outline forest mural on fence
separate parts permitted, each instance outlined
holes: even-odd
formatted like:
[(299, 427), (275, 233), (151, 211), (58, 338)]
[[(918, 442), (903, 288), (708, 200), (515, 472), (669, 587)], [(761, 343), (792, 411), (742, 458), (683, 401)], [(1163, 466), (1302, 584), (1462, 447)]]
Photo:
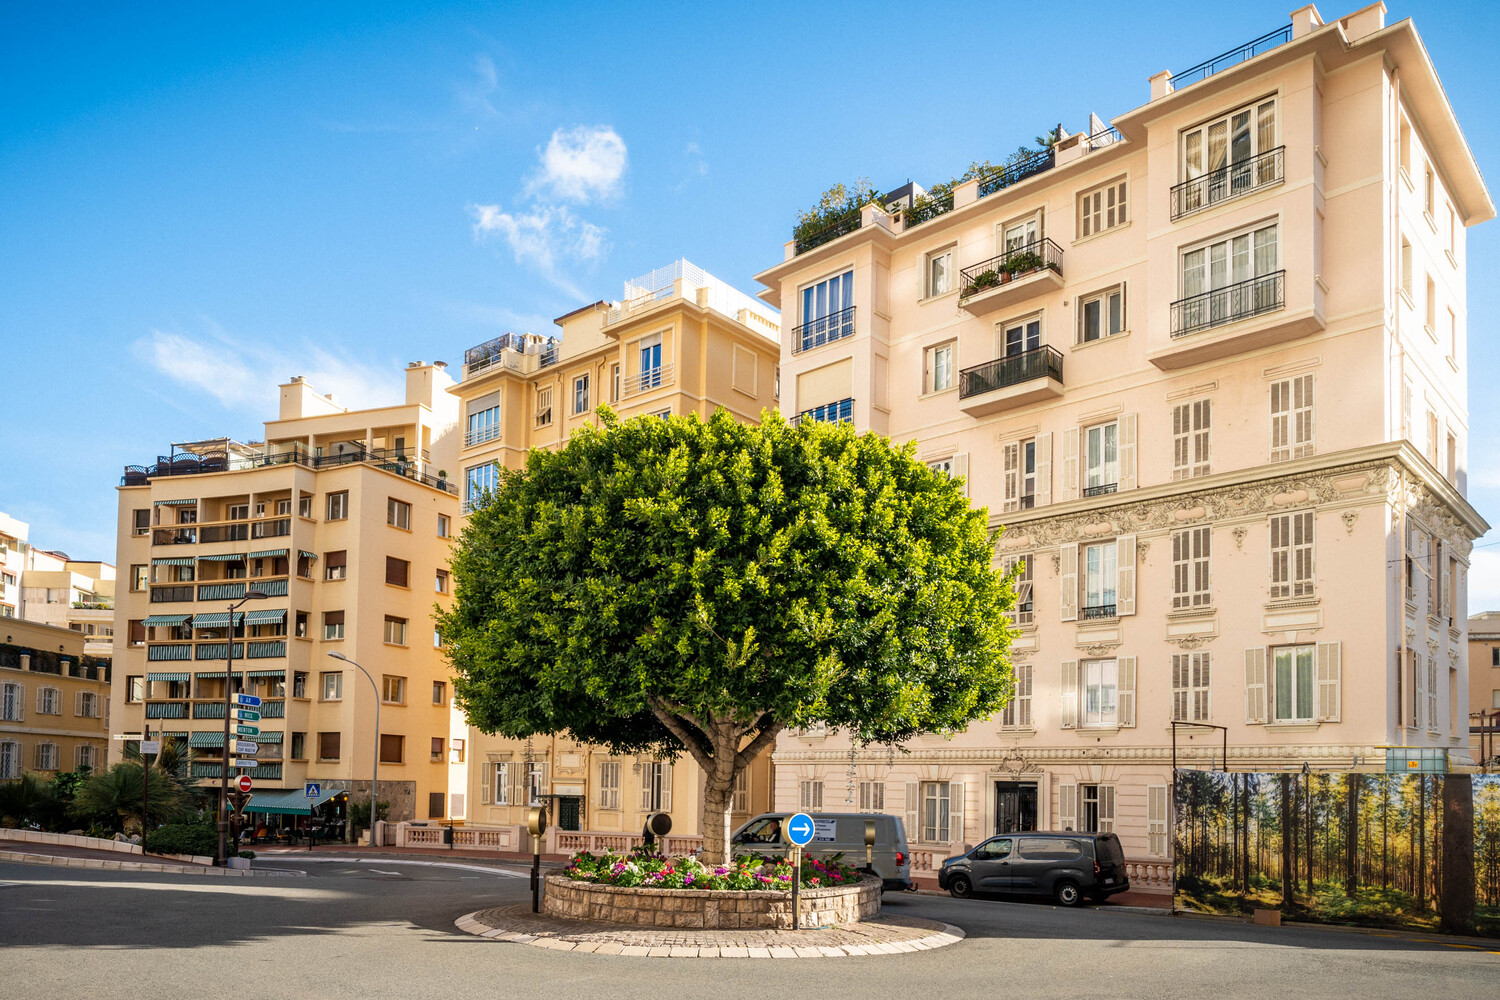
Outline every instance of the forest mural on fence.
[[(1444, 865), (1444, 776), (1337, 773), (1231, 773), (1179, 770), (1176, 775), (1174, 851), (1176, 907), (1200, 912), (1247, 913), (1253, 908), (1279, 909), (1299, 919), (1432, 928), (1438, 926), (1445, 873), (1468, 869), (1456, 858)], [(1475, 927), (1483, 933), (1500, 936), (1500, 775), (1473, 775), (1472, 780), (1473, 863)]]

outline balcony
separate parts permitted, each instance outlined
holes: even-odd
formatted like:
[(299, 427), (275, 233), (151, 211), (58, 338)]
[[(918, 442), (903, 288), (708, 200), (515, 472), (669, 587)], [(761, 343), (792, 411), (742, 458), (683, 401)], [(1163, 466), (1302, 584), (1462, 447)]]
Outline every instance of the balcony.
[(465, 351), (464, 360), (463, 380), (467, 381), (489, 370), (503, 368), (522, 374), (530, 374), (556, 363), (560, 356), (559, 343), (553, 338), (530, 334), (507, 333)]
[(168, 527), (158, 527), (152, 530), (152, 545), (197, 544), (197, 525), (183, 525)]
[(1216, 73), (1253, 58), (1291, 40), (1293, 27), (1289, 24), (1171, 76), (1170, 87), (1174, 91), (1208, 78)]
[(188, 644), (160, 644), (154, 643), (148, 645), (147, 654), (148, 661), (183, 661), (192, 659), (192, 647)]
[(1035, 349), (1002, 358), (963, 370), (959, 374), (960, 409), (972, 416), (981, 416), (1029, 403), (1062, 396), (1063, 390), (1063, 357), (1057, 349), (1047, 344)]
[(803, 422), (832, 422), (836, 423), (852, 421), (852, 412), (853, 398), (848, 398), (839, 401), (808, 409), (797, 414), (791, 421), (794, 426)]
[(621, 398), (623, 399), (646, 392), (659, 387), (672, 384), (674, 380), (674, 366), (669, 363), (656, 366), (622, 378), (621, 389)]
[(1087, 605), (1080, 608), (1080, 615), (1082, 619), (1087, 620), (1116, 618), (1117, 604), (1111, 603), (1109, 604)]
[(1278, 147), (1251, 158), (1237, 162), (1175, 185), (1170, 191), (1170, 214), (1174, 221), (1229, 201), (1281, 184), (1284, 180), (1284, 147)]
[[(338, 443), (335, 452), (312, 454), (305, 447), (281, 445), (257, 452), (237, 444), (232, 451), (208, 454), (178, 453), (171, 456), (159, 456), (156, 464), (149, 466), (126, 466), (121, 482), (125, 486), (145, 485), (160, 477), (244, 470), (285, 465), (295, 465), (315, 469), (352, 464), (367, 464), (456, 495), (457, 485), (422, 471), (431, 462), (426, 452), (414, 454), (406, 450), (366, 448), (361, 441)], [(199, 539), (196, 524), (156, 527), (152, 529), (153, 545), (196, 543)], [(266, 520), (251, 522), (251, 538), (275, 537), (289, 533), (289, 518), (286, 531), (265, 528)], [(209, 540), (236, 540), (243, 521), (222, 536)]]
[(1293, 341), (1320, 331), (1327, 325), (1322, 312), (1322, 293), (1309, 275), (1302, 271), (1298, 287), (1289, 288), (1287, 271), (1278, 271), (1174, 302), (1170, 308), (1169, 343), (1148, 350), (1147, 359), (1160, 369), (1173, 370)]
[(960, 273), (960, 306), (975, 315), (982, 315), (1037, 295), (1063, 288), (1062, 260), (1064, 251), (1052, 240), (1047, 238), (1013, 248), (1000, 255), (962, 269)]
[(264, 700), (260, 710), (262, 717), (268, 719), (274, 718), (279, 719), (285, 717), (285, 704), (284, 700)]
[(278, 640), (252, 641), (247, 644), (247, 658), (271, 658), (284, 657), (286, 653), (286, 642), (283, 638)]
[(225, 707), (222, 701), (216, 700), (212, 701), (200, 701), (193, 704), (193, 719), (223, 719), (225, 715)]
[(856, 307), (851, 306), (837, 312), (808, 321), (794, 328), (792, 342), (792, 354), (796, 354), (853, 336), (855, 329), (854, 323)]
[[(229, 645), (227, 642), (198, 643), (195, 652), (195, 660), (221, 660), (227, 658)], [(234, 647), (234, 657), (238, 660), (244, 658), (244, 646), (242, 642), (235, 642)]]
[(145, 719), (186, 719), (188, 715), (188, 705), (184, 702), (147, 702), (145, 706)]
[(150, 603), (165, 603), (190, 602), (194, 600), (194, 587), (190, 583), (185, 585), (153, 586), (150, 592)]
[(1084, 498), (1088, 498), (1113, 494), (1118, 491), (1118, 483), (1112, 482), (1083, 487), (1082, 494)]
[(1049, 147), (1014, 162), (1009, 163), (980, 179), (977, 194), (981, 199), (1035, 175), (1050, 169), (1055, 165), (1056, 159), (1054, 150)]
[(470, 447), (498, 439), (500, 435), (500, 425), (496, 423), (487, 426), (479, 427), (466, 431), (463, 441), (464, 447)]
[(862, 223), (861, 212), (858, 208), (832, 221), (829, 225), (795, 240), (794, 255), (800, 255), (859, 229)]

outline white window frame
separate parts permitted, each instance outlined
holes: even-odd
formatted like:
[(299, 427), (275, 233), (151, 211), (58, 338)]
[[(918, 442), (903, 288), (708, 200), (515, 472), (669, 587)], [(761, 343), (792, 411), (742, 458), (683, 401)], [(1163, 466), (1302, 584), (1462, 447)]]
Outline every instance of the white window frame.
[(742, 768), (733, 775), (731, 790), (731, 812), (741, 814), (749, 812), (749, 770)]
[[(1278, 220), (1256, 223), (1229, 233), (1215, 236), (1180, 251), (1178, 267), (1179, 300), (1195, 300), (1210, 293), (1275, 274), (1282, 269), (1280, 254), (1282, 241)], [(1223, 308), (1216, 297), (1193, 306), (1195, 318), (1184, 323), (1184, 329), (1198, 331), (1235, 322), (1251, 314), (1216, 313)]]
[(325, 671), (321, 673), (320, 686), (320, 700), (329, 702), (342, 700), (342, 671)]
[(491, 773), (491, 791), (490, 804), (497, 806), (506, 806), (510, 804), (511, 778), (510, 762), (506, 761), (489, 762)]
[(812, 349), (851, 335), (853, 331), (852, 318), (842, 315), (845, 310), (853, 307), (853, 268), (848, 268), (838, 273), (801, 287), (798, 298), (800, 323), (796, 335), (801, 341), (793, 351)]
[(7, 779), (20, 778), (22, 774), (22, 745), (18, 741), (6, 740), (0, 740), (0, 779)]
[(18, 683), (7, 682), (0, 686), (0, 721), (16, 722), (24, 721), (24, 687)]
[[(1128, 332), (1126, 306), (1125, 285), (1123, 282), (1077, 298), (1077, 344), (1095, 343)], [(1088, 328), (1089, 307), (1098, 305), (1098, 328), (1091, 337)], [(1111, 308), (1112, 299), (1117, 304), (1115, 308)]]
[(947, 844), (949, 840), (952, 824), (950, 783), (946, 781), (923, 781), (921, 785), (921, 843)]
[(1079, 723), (1080, 728), (1117, 728), (1120, 723), (1119, 700), (1119, 662), (1116, 658), (1079, 660), (1079, 694), (1080, 698)]
[(404, 705), (406, 701), (407, 680), (404, 676), (394, 675), (383, 675), (382, 680), (381, 700), (383, 704), (395, 704)]
[(408, 619), (391, 616), (385, 616), (383, 626), (384, 642), (391, 645), (406, 646)]
[(1174, 405), (1172, 410), (1173, 442), (1173, 464), (1172, 477), (1174, 481), (1211, 474), (1212, 422), (1212, 398), (1205, 398)]
[(590, 373), (585, 373), (573, 378), (573, 415), (580, 415), (590, 411)]
[(1078, 240), (1086, 239), (1128, 224), (1128, 177), (1122, 176), (1081, 193), (1078, 200)]
[(599, 765), (599, 784), (600, 788), (598, 809), (606, 811), (616, 811), (620, 810), (621, 788), (621, 763), (617, 761), (601, 761)]
[(387, 512), (387, 524), (402, 530), (410, 530), (411, 504), (392, 497), (388, 497)]
[[(1278, 147), (1280, 143), (1279, 130), (1280, 126), (1279, 99), (1273, 95), (1240, 106), (1183, 130), (1179, 135), (1178, 152), (1179, 180), (1189, 180), (1251, 160)], [(1234, 159), (1233, 129), (1235, 116), (1247, 114), (1248, 143), (1249, 147), (1246, 155)], [(1216, 126), (1223, 126), (1223, 160), (1219, 163), (1211, 163), (1213, 131)], [(1265, 134), (1261, 114), (1269, 108), (1270, 117), (1270, 135)], [(1196, 146), (1200, 153), (1196, 163), (1188, 150), (1196, 145), (1191, 141), (1194, 136), (1200, 137)], [(1215, 202), (1205, 199), (1205, 206)]]
[(1009, 614), (1013, 624), (1022, 627), (1033, 625), (1035, 620), (1034, 556), (1030, 554), (1003, 555), (1001, 562), (1002, 571), (1007, 573), (1019, 566), (1019, 571), (1015, 580), (1016, 602)]
[(669, 765), (662, 761), (652, 760), (642, 763), (641, 776), (642, 807), (648, 811), (659, 811), (664, 809), (670, 800), (670, 783), (671, 773)]
[(1177, 610), (1207, 607), (1212, 604), (1210, 572), (1212, 530), (1208, 525), (1172, 531), (1171, 538), (1172, 581), (1172, 609)]
[(348, 490), (327, 494), (325, 508), (326, 515), (325, 520), (331, 521), (349, 519), (349, 495)]
[(35, 769), (41, 771), (54, 771), (59, 769), (59, 745), (51, 742), (40, 742), (35, 745)]
[(1312, 597), (1316, 591), (1315, 561), (1316, 521), (1313, 510), (1305, 510), (1274, 515), (1269, 520), (1270, 594), (1271, 600), (1298, 599)]
[(523, 763), (525, 787), (527, 802), (528, 806), (535, 806), (543, 804), (543, 796), (545, 795), (547, 766), (545, 762), (533, 762), (528, 764)]
[(1114, 607), (1117, 616), (1119, 592), (1117, 540), (1111, 539), (1084, 545), (1082, 551), (1081, 594), (1082, 600), (1080, 610)]
[(1171, 661), (1171, 676), (1172, 692), (1171, 715), (1172, 721), (1187, 722), (1208, 722), (1211, 716), (1211, 655), (1207, 650), (1172, 654)]
[[(1311, 643), (1272, 647), (1269, 667), (1271, 703), (1268, 707), (1269, 722), (1276, 724), (1311, 724), (1316, 718), (1317, 686), (1317, 646)], [(1290, 685), (1282, 684), (1282, 670), (1284, 661), (1289, 669)], [(1305, 684), (1297, 683), (1304, 664), (1299, 661), (1305, 653)], [(1289, 705), (1291, 712), (1282, 714), (1283, 704)], [(1306, 705), (1298, 704), (1305, 692)], [(1283, 703), (1284, 695), (1290, 700)], [(1305, 707), (1305, 713), (1298, 710)]]
[(924, 395), (954, 389), (957, 385), (957, 343), (956, 339), (929, 346), (924, 352)]
[[(1121, 476), (1120, 445), (1120, 422), (1116, 420), (1091, 425), (1083, 429), (1081, 434), (1082, 446), (1081, 464), (1083, 473), (1083, 490), (1119, 485)], [(1109, 457), (1112, 449), (1114, 458)], [(1094, 444), (1097, 437), (1097, 450)]]
[(1315, 454), (1316, 446), (1315, 418), (1316, 384), (1314, 376), (1310, 373), (1271, 382), (1269, 388), (1270, 430), (1270, 462), (1286, 461)]
[(82, 718), (99, 718), (99, 698), (95, 692), (81, 691), (78, 695), (76, 716)]
[(62, 715), (62, 690), (55, 687), (45, 686), (38, 689), (38, 696), (37, 713), (43, 715)]
[(536, 401), (534, 419), (534, 426), (538, 428), (550, 426), (552, 422), (552, 388), (549, 386), (536, 388)]
[(951, 244), (943, 248), (926, 254), (924, 258), (924, 288), (926, 298), (932, 298), (949, 293), (957, 287), (955, 262), (956, 254), (956, 244)]
[[(1041, 348), (1046, 342), (1046, 334), (1043, 314), (1039, 311), (1016, 318), (1000, 322), (996, 326), (997, 349), (996, 353), (998, 357), (1014, 357)], [(1011, 347), (1013, 331), (1020, 335), (1015, 339), (1018, 349), (1013, 351)]]

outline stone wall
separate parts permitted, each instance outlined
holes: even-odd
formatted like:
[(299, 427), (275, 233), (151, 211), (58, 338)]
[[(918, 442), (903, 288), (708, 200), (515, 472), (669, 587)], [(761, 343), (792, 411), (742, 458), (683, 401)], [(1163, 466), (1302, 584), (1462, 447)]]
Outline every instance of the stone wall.
[[(790, 892), (773, 891), (686, 890), (627, 888), (577, 881), (556, 873), (545, 877), (543, 909), (547, 914), (559, 917), (644, 926), (715, 929), (788, 929), (792, 926)], [(800, 892), (800, 923), (804, 927), (850, 924), (879, 915), (882, 886), (880, 879), (866, 876), (859, 883), (833, 888), (805, 889)]]

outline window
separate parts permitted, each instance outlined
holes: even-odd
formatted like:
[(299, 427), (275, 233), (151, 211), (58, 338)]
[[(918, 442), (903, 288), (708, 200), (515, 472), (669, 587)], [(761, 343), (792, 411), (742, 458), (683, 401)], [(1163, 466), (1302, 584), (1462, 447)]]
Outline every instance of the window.
[(409, 586), (410, 562), (390, 556), (387, 556), (385, 562), (385, 582), (389, 585), (405, 588)]
[(1092, 726), (1110, 727), (1118, 725), (1118, 662), (1114, 660), (1095, 660), (1081, 662), (1082, 723), (1085, 727)]
[(306, 760), (306, 732), (292, 732), (290, 740), (290, 745), (289, 756), (291, 760)]
[(1277, 148), (1276, 109), (1274, 99), (1243, 107), (1182, 132), (1182, 175), (1184, 182), (1173, 190), (1172, 218), (1177, 217), (1250, 192), (1282, 179), (1280, 156), (1272, 155)]
[(383, 733), (380, 737), (379, 758), (381, 763), (393, 763), (397, 764), (404, 763), (404, 735), (398, 734), (387, 734)]
[(1101, 832), (1112, 832), (1115, 816), (1115, 786), (1099, 784), (1082, 784), (1078, 786), (1079, 796), (1079, 814), (1080, 828), (1086, 831)]
[(99, 701), (97, 693), (85, 691), (78, 693), (77, 701), (75, 707), (75, 716), (82, 718), (99, 718)]
[(435, 573), (435, 592), (441, 594), (447, 594), (449, 591), (450, 576), (448, 570), (438, 569)]
[(1173, 406), (1173, 481), (1211, 474), (1210, 456), (1212, 399), (1205, 399)]
[(1411, 126), (1406, 117), (1402, 115), (1399, 131), (1399, 162), (1401, 170), (1409, 182), (1411, 170)]
[(1119, 179), (1103, 186), (1084, 193), (1079, 197), (1078, 220), (1078, 237), (1082, 239), (1125, 224), (1128, 220), (1127, 209), (1127, 183), (1125, 179)]
[(487, 442), (500, 436), (500, 392), (494, 392), (470, 401), (467, 405), (467, 413), (464, 444), (469, 446)]
[[(1002, 456), (1004, 496), (1003, 510), (1031, 509), (1038, 504), (1039, 487), (1050, 488), (1050, 448), (1051, 434), (1038, 438), (1032, 438), (1004, 445)], [(1043, 467), (1039, 469), (1039, 459)]]
[(312, 518), (312, 497), (308, 494), (304, 494), (299, 497), (298, 504), (298, 516), (304, 518)]
[(1079, 343), (1087, 343), (1124, 332), (1124, 286), (1120, 285), (1079, 299), (1078, 319), (1079, 323)]
[(616, 761), (604, 761), (599, 764), (599, 809), (613, 811), (620, 809), (620, 786), (621, 764)]
[(853, 335), (854, 328), (853, 272), (851, 270), (802, 289), (801, 312), (801, 323), (794, 332), (793, 353), (820, 346)]
[(1151, 857), (1162, 858), (1167, 857), (1168, 830), (1168, 787), (1164, 785), (1153, 785), (1147, 787), (1148, 797), (1148, 853)]
[(589, 390), (590, 386), (590, 377), (587, 373), (573, 379), (573, 411), (575, 415), (588, 412), (590, 408)]
[(451, 748), (453, 753), (454, 761), (458, 763), (465, 762), (466, 741), (463, 739), (453, 739), (451, 743)]
[(321, 761), (336, 760), (340, 759), (341, 743), (341, 732), (319, 732), (318, 737), (318, 759)]
[(382, 675), (382, 702), (390, 704), (405, 704), (406, 678), (392, 675)]
[(1427, 458), (1435, 468), (1440, 464), (1439, 456), (1440, 440), (1439, 422), (1437, 414), (1431, 408), (1427, 412)]
[(1438, 661), (1436, 656), (1428, 656), (1427, 661), (1427, 725), (1430, 730), (1436, 730), (1439, 724), (1438, 671)]
[(842, 422), (852, 420), (852, 407), (853, 401), (852, 397), (810, 408), (801, 412), (796, 416), (797, 421), (804, 420), (834, 422)]
[(393, 498), (388, 498), (387, 511), (387, 524), (406, 530), (410, 530), (410, 521), (411, 505)]
[(433, 649), (442, 648), (442, 641), (440, 631), (434, 628), (433, 633)]
[(1011, 613), (1012, 622), (1019, 626), (1030, 626), (1034, 621), (1033, 557), (1029, 555), (1011, 555), (1002, 557), (1002, 570), (1007, 573), (1016, 571), (1014, 586), (1016, 594), (1016, 600)]
[(325, 553), (324, 559), (325, 569), (325, 580), (331, 581), (345, 579), (347, 574), (347, 550), (338, 550)]
[(5, 740), (0, 742), (0, 779), (21, 778), (21, 743), (14, 741)]
[(145, 677), (140, 675), (126, 677), (126, 701), (130, 703), (137, 703), (145, 700)]
[(99, 763), (99, 748), (86, 744), (82, 744), (75, 747), (74, 752), (74, 763), (75, 769), (90, 770), (97, 768)]
[(1206, 652), (1172, 654), (1172, 720), (1184, 722), (1207, 722), (1210, 717), (1209, 687), (1210, 679), (1210, 654)]
[(349, 496), (347, 490), (327, 495), (326, 511), (326, 521), (347, 519), (349, 515)]
[(1039, 212), (1027, 218), (1010, 223), (1003, 224), (997, 227), (997, 244), (1000, 253), (1008, 254), (1013, 251), (1035, 244), (1040, 238), (1042, 227), (1042, 214)]
[(304, 611), (296, 611), (294, 617), (294, 628), (293, 635), (298, 638), (308, 638), (308, 613)]
[(1435, 282), (1430, 274), (1426, 277), (1425, 320), (1425, 329), (1429, 336), (1437, 339), (1437, 295)]
[(858, 811), (863, 812), (884, 812), (885, 782), (861, 781), (858, 784)]
[(1088, 427), (1084, 433), (1085, 445), (1085, 466), (1084, 497), (1115, 492), (1119, 479), (1118, 438), (1118, 422)]
[(331, 611), (323, 613), (323, 639), (328, 640), (344, 639), (345, 614), (343, 611)]
[(621, 366), (617, 363), (611, 365), (611, 391), (610, 402), (616, 402), (620, 399), (621, 389)]
[(1177, 337), (1280, 309), (1284, 304), (1283, 272), (1279, 268), (1277, 225), (1270, 225), (1221, 239), (1185, 252), (1181, 256), (1181, 300), (1172, 304), (1171, 335)]
[(449, 515), (440, 513), (437, 517), (437, 537), (444, 538), (450, 537), (451, 533), (451, 519)]
[(61, 690), (53, 687), (42, 687), (38, 691), (37, 713), (45, 715), (61, 715)]
[(150, 532), (151, 522), (151, 511), (148, 507), (147, 509), (137, 509), (133, 510), (133, 536), (139, 536), (145, 535)]
[(1278, 722), (1309, 722), (1313, 720), (1314, 666), (1315, 646), (1307, 645), (1279, 647), (1274, 650), (1272, 683), (1273, 697), (1272, 720)]
[(0, 688), (0, 721), (24, 721), (24, 691), (21, 685), (14, 683), (5, 683)]
[(1446, 337), (1447, 343), (1446, 349), (1448, 359), (1456, 363), (1457, 357), (1457, 326), (1456, 313), (1452, 308), (1448, 308), (1447, 313)]
[(1275, 516), (1270, 519), (1271, 599), (1282, 599), (1311, 596), (1314, 592), (1313, 543), (1314, 520), (1312, 510)]
[(1270, 461), (1284, 461), (1314, 454), (1314, 378), (1309, 374), (1270, 383), (1271, 452)]
[(824, 782), (820, 780), (800, 780), (799, 785), (799, 805), (801, 810), (820, 810), (823, 804)]
[(926, 296), (931, 297), (947, 293), (954, 288), (954, 248), (950, 246), (939, 251), (929, 254), (926, 259)]
[(922, 782), (921, 787), (922, 815), (921, 820), (921, 841), (927, 843), (948, 843), (950, 838), (950, 786), (948, 782)]
[(1172, 608), (1177, 609), (1207, 607), (1211, 602), (1209, 571), (1211, 528), (1206, 526), (1172, 532), (1172, 575), (1173, 583)]
[(492, 805), (505, 806), (510, 804), (510, 797), (511, 767), (510, 762), (501, 761), (490, 763), (486, 777), (490, 778), (489, 795), (489, 800)]
[(136, 564), (131, 566), (131, 582), (130, 589), (134, 592), (140, 592), (146, 590), (149, 582), (149, 566), (144, 564)]
[(927, 393), (936, 392), (951, 388), (956, 384), (956, 341), (949, 342), (928, 348), (925, 352), (924, 365), (925, 384), (922, 390)]
[(1413, 249), (1409, 240), (1403, 237), (1401, 241), (1401, 290), (1410, 301), (1414, 293), (1413, 282)]
[(384, 641), (389, 644), (406, 646), (407, 627), (408, 620), (403, 618), (384, 616)]
[(1435, 173), (1429, 164), (1424, 170), (1424, 185), (1423, 210), (1430, 224), (1435, 217)]
[(1004, 324), (1002, 328), (1002, 352), (1004, 356), (1009, 357), (1040, 349), (1040, 330), (1041, 320), (1039, 316)]
[[(440, 737), (432, 737), (430, 748), (430, 760), (435, 761), (441, 761), (443, 758), (444, 740)], [(439, 801), (441, 801), (441, 793), (439, 793)]]
[(439, 706), (447, 704), (446, 682), (438, 681), (432, 682), (432, 704)]
[(40, 770), (58, 770), (58, 746), (54, 743), (38, 743), (35, 747), (35, 769)]
[(639, 388), (644, 389), (658, 387), (662, 382), (663, 377), (662, 340), (660, 333), (643, 338), (637, 342), (639, 353)]
[(1457, 442), (1454, 434), (1448, 433), (1446, 440), (1446, 463), (1445, 470), (1447, 479), (1456, 485), (1457, 453)]
[(1085, 618), (1098, 617), (1113, 617), (1116, 612), (1117, 548), (1115, 541), (1085, 545), (1084, 601), (1083, 614)]
[(494, 463), (487, 463), (467, 469), (465, 475), (466, 483), (464, 508), (466, 512), (471, 510), (488, 494), (494, 491), (498, 482), (498, 469)]
[(731, 811), (737, 813), (744, 813), (749, 811), (748, 771), (741, 768), (732, 778), (731, 793)]
[(536, 389), (534, 424), (537, 428), (548, 426), (552, 423), (552, 387)]
[(1031, 664), (1019, 663), (1013, 665), (1015, 686), (1013, 698), (1001, 711), (1000, 724), (1001, 729), (1029, 729), (1033, 728), (1032, 715), (1032, 689), (1033, 668)]
[(290, 516), (292, 507), (292, 503), (289, 498), (276, 501), (276, 513), (278, 517)]
[(342, 671), (329, 671), (320, 673), (321, 695), (321, 701), (337, 701), (342, 699)]
[(527, 795), (527, 804), (534, 806), (542, 804), (542, 797), (546, 793), (545, 764), (541, 763), (523, 764), (525, 771), (525, 784)]

